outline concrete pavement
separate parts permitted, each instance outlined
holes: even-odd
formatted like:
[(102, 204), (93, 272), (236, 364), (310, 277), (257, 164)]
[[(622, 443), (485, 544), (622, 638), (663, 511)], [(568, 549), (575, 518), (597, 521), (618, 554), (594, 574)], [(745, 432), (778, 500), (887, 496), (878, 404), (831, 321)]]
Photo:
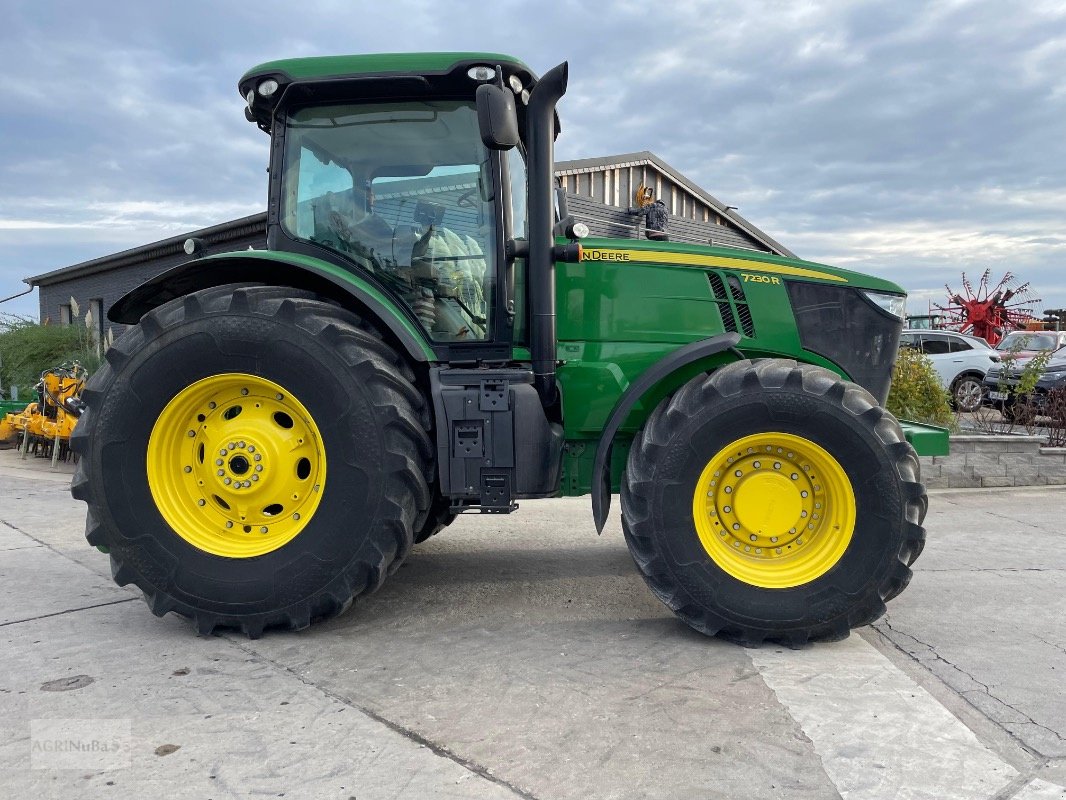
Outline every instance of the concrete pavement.
[[(4, 796), (69, 797), (299, 797), (770, 798), (1066, 798), (1066, 718), (1061, 687), (1066, 669), (1066, 559), (1056, 521), (1066, 495), (1059, 489), (937, 493), (931, 500), (928, 544), (910, 588), (892, 603), (886, 621), (844, 642), (794, 652), (775, 647), (747, 650), (690, 632), (654, 599), (634, 571), (615, 517), (602, 537), (595, 537), (587, 499), (531, 502), (512, 517), (467, 517), (419, 548), (383, 588), (342, 617), (297, 634), (274, 632), (253, 643), (237, 636), (201, 638), (179, 618), (154, 619), (134, 592), (111, 584), (107, 558), (84, 544), (84, 505), (69, 499), (66, 476), (0, 451), (0, 791)], [(78, 742), (97, 734), (117, 747), (104, 755), (45, 752), (40, 743), (55, 737), (53, 719)]]

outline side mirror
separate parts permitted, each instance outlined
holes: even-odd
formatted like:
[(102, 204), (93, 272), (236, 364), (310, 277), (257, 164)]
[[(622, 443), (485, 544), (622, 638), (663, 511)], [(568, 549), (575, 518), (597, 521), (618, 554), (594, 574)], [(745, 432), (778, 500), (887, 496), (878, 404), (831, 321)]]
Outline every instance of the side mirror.
[(481, 84), (476, 91), (476, 102), (480, 134), (483, 142), (490, 150), (505, 151), (517, 146), (520, 141), (514, 95), (510, 90), (491, 84)]

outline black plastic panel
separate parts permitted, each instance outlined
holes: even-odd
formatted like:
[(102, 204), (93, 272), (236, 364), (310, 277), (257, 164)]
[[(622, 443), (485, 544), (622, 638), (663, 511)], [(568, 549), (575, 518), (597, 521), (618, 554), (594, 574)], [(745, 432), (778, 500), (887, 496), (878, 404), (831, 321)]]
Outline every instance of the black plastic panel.
[(563, 436), (562, 427), (547, 420), (529, 370), (487, 369), (459, 369), (435, 367), (430, 370), (434, 401), (438, 470), (441, 494), (450, 497), (454, 508), (479, 508), (484, 512), (505, 513), (515, 509), (514, 498), (551, 496), (559, 490)]
[(891, 380), (892, 368), (896, 358), (903, 321), (881, 309), (854, 288), (788, 281), (787, 286), (802, 345), (807, 350), (827, 358), (843, 369), (853, 381), (869, 391), (882, 406), (886, 402)]

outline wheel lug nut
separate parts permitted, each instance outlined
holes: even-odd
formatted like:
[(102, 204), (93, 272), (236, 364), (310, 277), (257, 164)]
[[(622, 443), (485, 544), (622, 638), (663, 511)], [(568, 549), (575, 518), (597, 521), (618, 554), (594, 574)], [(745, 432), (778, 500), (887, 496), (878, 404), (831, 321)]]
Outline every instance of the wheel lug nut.
[(262, 454), (255, 454), (254, 459), (256, 462), (261, 461), (262, 456), (260, 455)]
[(268, 527), (266, 526), (262, 526), (260, 529), (261, 533), (267, 533), (268, 531)]
[(220, 458), (215, 460), (217, 461), (215, 462), (217, 466), (222, 466), (224, 462), (223, 459)]
[(224, 456), (228, 453), (227, 452), (226, 448), (221, 448), (219, 452), (220, 456)]
[(251, 480), (253, 481), (257, 481), (259, 480), (259, 476), (260, 475), (256, 474), (252, 476)]
[(237, 447), (236, 442), (230, 442), (228, 445), (228, 449), (232, 451)]
[(247, 448), (250, 453), (254, 453), (255, 452), (255, 448), (253, 445), (249, 445), (248, 448)]
[(238, 442), (238, 447), (242, 448), (242, 450), (246, 446), (244, 441), (243, 440)]
[(221, 477), (222, 476), (226, 473), (225, 472), (223, 469), (219, 469), (218, 471), (217, 469), (217, 475)]
[(247, 480), (243, 482), (244, 487), (248, 488), (251, 484), (250, 481)]
[(233, 522), (231, 521), (227, 521), (226, 524), (226, 528), (232, 528), (233, 526)]
[(196, 434), (194, 430), (189, 430), (187, 434), (190, 438), (194, 438)]
[(757, 536), (753, 534), (749, 536), (750, 541), (754, 542), (755, 541), (757, 540)]
[(278, 393), (275, 394), (275, 399), (279, 401), (281, 401), (283, 398), (282, 394)]
[(204, 506), (207, 502), (203, 499), (199, 499), (197, 502), (198, 506)]
[(227, 476), (224, 480), (224, 484), (228, 486), (232, 483), (231, 479), (228, 477)]
[(261, 464), (257, 464), (255, 468), (256, 472), (262, 472), (263, 468)]
[(295, 520), (299, 520), (300, 518), (300, 514), (298, 513), (294, 513), (292, 518)]
[(209, 409), (214, 409), (218, 406), (217, 405), (214, 401), (210, 401), (208, 405)]
[(242, 396), (246, 396), (249, 394), (249, 390), (246, 388), (242, 388), (241, 393)]
[(185, 466), (184, 469), (184, 471), (186, 474), (191, 473), (192, 470), (191, 466)]

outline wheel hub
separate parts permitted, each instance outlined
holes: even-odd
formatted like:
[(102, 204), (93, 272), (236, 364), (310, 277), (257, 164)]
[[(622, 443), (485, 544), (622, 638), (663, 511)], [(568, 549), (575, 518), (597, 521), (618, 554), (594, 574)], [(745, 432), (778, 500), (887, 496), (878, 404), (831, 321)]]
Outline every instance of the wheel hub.
[(153, 497), (161, 514), (181, 538), (207, 552), (226, 557), (253, 557), (277, 549), (295, 537), (309, 521), (320, 501), (325, 477), (325, 455), (318, 428), (300, 402), (279, 385), (260, 377), (235, 373), (208, 377), (179, 392), (161, 413), (152, 430), (148, 450), (148, 478)]
[(710, 460), (699, 478), (694, 494), (693, 515), (697, 533), (708, 555), (723, 569), (739, 580), (767, 588), (785, 588), (812, 581), (833, 567), (846, 550), (852, 534), (856, 513), (854, 494), (846, 474), (834, 457), (814, 442), (791, 434), (769, 433), (744, 437), (725, 447)]

